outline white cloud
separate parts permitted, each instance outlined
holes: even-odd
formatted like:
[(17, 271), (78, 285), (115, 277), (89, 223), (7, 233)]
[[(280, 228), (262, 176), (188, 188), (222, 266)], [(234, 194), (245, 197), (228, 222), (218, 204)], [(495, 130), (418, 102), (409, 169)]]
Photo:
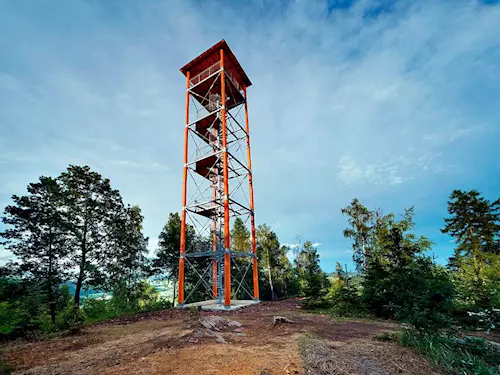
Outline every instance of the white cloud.
[(339, 160), (337, 167), (337, 180), (343, 184), (349, 184), (362, 183), (377, 185), (396, 185), (419, 178), (423, 173), (430, 172), (437, 172), (441, 171), (443, 167), (438, 160), (440, 153), (435, 154), (424, 154), (414, 157), (405, 156), (389, 157), (380, 162), (372, 162), (362, 165), (353, 158), (348, 156), (342, 156)]
[[(18, 1), (0, 4), (0, 43), (4, 51), (0, 66), (0, 202), (7, 202), (12, 193), (22, 193), (27, 183), (42, 175), (58, 175), (69, 163), (88, 164), (110, 179), (127, 201), (142, 206), (147, 237), (156, 238), (171, 211), (180, 211), (185, 77), (177, 69), (224, 36), (254, 84), (248, 91), (257, 224), (272, 223), (281, 240), (294, 244), (296, 232), (322, 240), (322, 258), (332, 240), (340, 243), (338, 250), (346, 247), (341, 231), (346, 224), (339, 211), (355, 196), (366, 199), (369, 205), (388, 205), (390, 210), (401, 209), (398, 205), (420, 204), (427, 215), (442, 221), (446, 196), (454, 187), (470, 184), (487, 189), (491, 172), (478, 170), (478, 165), (500, 168), (491, 150), (495, 150), (498, 133), (500, 82), (497, 29), (500, 22), (500, 6), (484, 6), (475, 1), (401, 1), (378, 16), (365, 16), (373, 1), (356, 1), (351, 9), (327, 12), (327, 2), (245, 2), (245, 11), (213, 1), (201, 2), (173, 0), (141, 2), (140, 12), (129, 2), (121, 4), (119, 13), (106, 2), (74, 1), (72, 6), (49, 0), (59, 12), (49, 12), (46, 3), (28, 9)], [(440, 205), (426, 203), (439, 200)]]

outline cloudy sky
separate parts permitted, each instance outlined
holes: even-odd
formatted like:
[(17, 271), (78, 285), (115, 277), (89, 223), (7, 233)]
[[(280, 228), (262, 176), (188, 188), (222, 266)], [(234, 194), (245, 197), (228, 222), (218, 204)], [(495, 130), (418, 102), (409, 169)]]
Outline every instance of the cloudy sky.
[[(224, 37), (254, 84), (248, 91), (251, 128), (257, 223), (269, 223), (284, 243), (295, 243), (297, 234), (318, 244), (324, 269), (333, 270), (336, 261), (350, 260), (350, 243), (341, 237), (347, 221), (339, 212), (355, 196), (371, 208), (381, 208), (386, 212), (402, 212), (405, 207), (415, 205), (417, 230), (435, 242), (433, 253), (444, 264), (453, 247), (449, 237), (439, 233), (451, 189), (478, 189), (491, 200), (500, 196), (500, 5), (495, 1), (462, 0), (396, 1), (383, 0), (277, 1), (86, 0), (0, 1), (0, 209), (9, 204), (11, 195), (24, 193), (26, 185), (42, 175), (56, 176), (70, 164), (86, 164), (110, 179), (128, 203), (141, 205), (145, 219), (145, 234), (151, 238), (151, 251), (169, 212), (179, 211), (181, 205), (182, 149), (185, 81), (178, 68)], [(0, 248), (0, 257), (4, 262), (10, 255)]]

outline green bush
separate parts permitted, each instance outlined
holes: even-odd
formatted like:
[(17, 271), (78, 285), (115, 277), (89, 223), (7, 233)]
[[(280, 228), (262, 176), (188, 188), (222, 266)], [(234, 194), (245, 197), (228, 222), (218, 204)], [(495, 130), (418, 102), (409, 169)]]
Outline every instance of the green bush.
[(363, 299), (367, 306), (379, 316), (396, 319), (410, 324), (421, 332), (432, 332), (449, 326), (451, 322), (451, 314), (453, 306), (454, 287), (445, 269), (434, 264), (430, 257), (420, 256), (413, 259), (400, 268), (388, 268), (379, 264), (375, 264), (364, 280)]
[(322, 296), (318, 297), (308, 297), (303, 300), (302, 305), (305, 309), (313, 310), (316, 309), (328, 309), (332, 307), (332, 303), (330, 299), (325, 296)]
[(74, 306), (71, 302), (56, 318), (55, 329), (62, 331), (70, 330), (68, 331), (77, 331), (82, 328), (85, 320), (85, 316), (81, 309)]
[(82, 308), (88, 322), (99, 321), (109, 319), (116, 317), (118, 312), (112, 309), (110, 301), (94, 299), (88, 298), (84, 300)]

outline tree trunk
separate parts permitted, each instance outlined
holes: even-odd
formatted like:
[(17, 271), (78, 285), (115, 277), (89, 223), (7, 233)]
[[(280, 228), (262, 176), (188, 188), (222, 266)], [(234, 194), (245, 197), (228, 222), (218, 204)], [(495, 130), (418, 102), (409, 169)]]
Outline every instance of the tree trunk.
[(87, 246), (86, 245), (86, 224), (84, 224), (84, 230), (82, 244), (81, 248), (82, 252), (82, 256), (80, 262), (80, 268), (75, 291), (74, 300), (74, 304), (75, 308), (79, 308), (80, 304), (80, 295), (84, 278), (86, 259)]
[(52, 240), (52, 227), (49, 230), (49, 247), (48, 251), (49, 263), (48, 278), (47, 282), (49, 306), (51, 319), (52, 323), (55, 323), (56, 317), (56, 308), (55, 297), (53, 291), (53, 263)]
[[(82, 287), (83, 281), (84, 267), (81, 263), (80, 268), (80, 270), (76, 285), (75, 293), (74, 298), (74, 304), (76, 308), (79, 308), (80, 304), (80, 295)], [(82, 253), (82, 259), (84, 259), (85, 258)]]

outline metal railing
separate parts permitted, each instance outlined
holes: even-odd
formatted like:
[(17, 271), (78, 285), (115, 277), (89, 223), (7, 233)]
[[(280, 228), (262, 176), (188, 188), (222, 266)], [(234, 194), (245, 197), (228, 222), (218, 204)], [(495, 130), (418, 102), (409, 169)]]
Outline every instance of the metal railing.
[(220, 63), (218, 60), (217, 62), (197, 75), (191, 79), (190, 80), (191, 85), (195, 85), (207, 78), (213, 74), (220, 70)]
[[(191, 79), (190, 80), (190, 84), (193, 86), (199, 83), (212, 75), (220, 70), (220, 61), (217, 61), (217, 62), (197, 75)], [(242, 90), (239, 84), (239, 83), (231, 72), (226, 70), (226, 74), (237, 89), (240, 91)]]

